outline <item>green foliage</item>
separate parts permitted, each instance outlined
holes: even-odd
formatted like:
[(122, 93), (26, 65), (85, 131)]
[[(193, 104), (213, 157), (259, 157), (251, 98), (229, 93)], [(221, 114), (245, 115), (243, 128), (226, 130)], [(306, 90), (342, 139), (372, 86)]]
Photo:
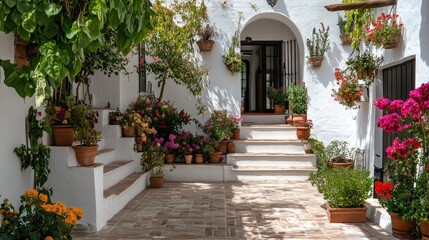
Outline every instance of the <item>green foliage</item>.
[(328, 161), (339, 163), (344, 162), (348, 162), (353, 160), (354, 149), (349, 147), (347, 142), (343, 141), (334, 140), (326, 146), (325, 150), (324, 148), (324, 153)]
[(383, 61), (383, 57), (378, 57), (374, 55), (372, 55), (368, 50), (361, 54), (357, 55), (353, 58), (351, 57), (347, 60), (346, 64), (347, 66), (347, 70), (345, 71), (349, 70), (354, 74), (358, 75), (359, 72), (363, 71), (367, 71), (368, 75), (363, 79), (362, 79), (365, 83), (368, 86), (373, 83), (374, 80), (378, 72), (379, 67)]
[(287, 97), (287, 93), (284, 89), (284, 87), (281, 87), (277, 89), (273, 87), (269, 87), (267, 91), (268, 98), (272, 101), (274, 105), (285, 105), (285, 104)]
[(163, 173), (164, 161), (166, 150), (165, 148), (160, 146), (160, 144), (156, 143), (149, 143), (144, 146), (143, 152), (141, 157), (141, 161), (140, 161), (142, 168), (143, 171), (150, 171), (151, 177), (163, 177)]
[(330, 49), (329, 36), (329, 30), (330, 30), (329, 26), (325, 28), (324, 24), (321, 21), (321, 29), (319, 29), (313, 28), (312, 34), (312, 38), (307, 38), (306, 43), (306, 45), (308, 49), (310, 57), (317, 56), (323, 56), (326, 51)]
[(232, 75), (236, 75), (242, 71), (242, 63), (241, 56), (240, 52), (236, 52), (240, 47), (239, 36), (240, 38), (241, 22), (242, 16), (240, 15), (238, 24), (238, 28), (234, 34), (232, 38), (232, 43), (226, 55), (222, 56), (224, 57), (224, 63)]
[[(372, 22), (374, 18), (373, 14), (375, 9), (356, 9), (354, 10), (349, 10), (345, 11), (346, 20), (345, 31), (350, 33), (350, 36), (352, 40), (352, 47), (359, 51), (359, 47), (360, 45), (361, 39), (365, 37), (366, 33), (364, 27)], [(367, 1), (365, 0), (342, 0), (343, 3), (360, 2)]]
[(290, 84), (288, 89), (288, 93), (289, 107), (292, 115), (293, 114), (306, 114), (307, 110), (307, 104), (308, 100), (307, 91), (306, 87), (303, 85), (298, 85)]
[(321, 184), (321, 192), (324, 196), (324, 198), (331, 206), (335, 208), (356, 207), (362, 207), (364, 204), (366, 199), (369, 198), (370, 192), (372, 188), (372, 180), (369, 176), (369, 171), (361, 171), (355, 170), (348, 168), (335, 168), (327, 170), (323, 174), (323, 184)]
[(149, 34), (145, 40), (147, 46), (144, 50), (146, 56), (152, 56), (154, 61), (147, 63), (146, 67), (149, 72), (155, 74), (158, 85), (161, 89), (158, 101), (161, 102), (163, 98), (165, 86), (168, 81), (172, 81), (176, 84), (185, 86), (191, 94), (197, 98), (197, 107), (200, 112), (204, 111), (201, 100), (201, 92), (207, 84), (204, 77), (209, 71), (204, 67), (202, 67), (200, 61), (194, 56), (196, 52), (194, 46), (195, 40), (194, 38), (197, 34), (207, 16), (207, 9), (203, 2), (199, 7), (196, 0), (174, 1), (167, 7), (162, 0), (156, 0), (153, 8), (157, 14), (155, 19), (156, 24), (153, 32)]
[(220, 141), (224, 140), (229, 139), (231, 138), (233, 134), (232, 132), (236, 125), (233, 120), (229, 116), (227, 111), (225, 110), (214, 110), (209, 118), (204, 125), (203, 131), (209, 136), (210, 140), (215, 141)]
[(47, 240), (52, 239), (72, 239), (71, 234), (77, 222), (83, 215), (83, 211), (80, 209), (75, 207), (67, 208), (62, 202), (52, 203), (50, 197), (52, 193), (51, 191), (38, 191), (34, 189), (29, 189), (22, 195), (20, 201), (22, 202), (18, 210), (11, 204), (6, 197), (0, 207), (0, 215), (2, 215), (2, 220), (0, 230), (0, 238), (4, 240), (14, 240), (19, 239), (38, 240), (43, 239)]
[[(51, 87), (56, 88), (60, 86), (65, 77), (71, 79), (79, 73), (83, 67), (93, 68), (84, 61), (88, 52), (94, 52), (107, 46), (112, 47), (115, 52), (126, 54), (130, 51), (134, 44), (142, 42), (144, 38), (152, 27), (151, 19), (154, 14), (149, 0), (137, 0), (131, 1), (109, 0), (105, 1), (91, 0), (80, 1), (72, 0), (59, 1), (49, 0), (44, 1), (10, 0), (0, 4), (0, 31), (7, 33), (13, 32), (36, 47), (32, 50), (36, 52), (31, 58), (29, 67), (18, 67), (8, 61), (1, 61), (0, 64), (5, 71), (5, 85), (15, 88), (20, 97), (26, 98), (36, 95), (36, 104), (40, 105)], [(113, 46), (111, 36), (115, 36)]]
[(93, 128), (98, 116), (98, 112), (94, 112), (91, 105), (86, 104), (83, 102), (78, 102), (72, 110), (71, 115), (74, 123), (74, 127), (76, 135), (75, 138), (84, 146), (93, 146), (98, 144), (98, 138), (101, 133)]

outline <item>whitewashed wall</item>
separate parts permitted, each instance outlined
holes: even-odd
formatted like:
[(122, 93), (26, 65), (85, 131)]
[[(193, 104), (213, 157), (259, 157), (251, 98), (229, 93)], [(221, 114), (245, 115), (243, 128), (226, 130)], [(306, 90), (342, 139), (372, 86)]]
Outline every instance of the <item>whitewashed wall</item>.
[[(0, 67), (0, 191), (1, 199), (8, 198), (16, 207), (19, 203), (19, 197), (27, 189), (32, 187), (33, 174), (31, 170), (21, 171), (21, 163), (17, 156), (13, 153), (13, 149), (21, 144), (25, 144), (25, 119), (29, 107), (34, 103), (34, 99), (26, 99), (25, 101), (17, 95), (16, 91), (12, 88), (8, 87), (4, 84), (4, 72)], [(0, 32), (0, 59), (10, 59), (13, 63), (14, 55), (14, 38), (13, 34), (6, 35)]]

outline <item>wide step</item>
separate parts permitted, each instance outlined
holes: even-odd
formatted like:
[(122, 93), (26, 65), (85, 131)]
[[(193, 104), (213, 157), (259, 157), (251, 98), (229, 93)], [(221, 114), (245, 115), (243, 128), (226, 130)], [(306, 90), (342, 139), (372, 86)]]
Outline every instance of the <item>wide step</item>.
[(117, 160), (119, 161), (114, 161), (108, 164), (104, 165), (103, 185), (103, 189), (105, 190), (113, 186), (119, 182), (122, 179), (134, 172), (134, 167), (132, 163), (134, 161), (130, 160)]
[(239, 140), (235, 141), (236, 145), (236, 152), (243, 153), (282, 153), (299, 154), (303, 154), (305, 153), (302, 142), (298, 140)]
[(284, 124), (285, 122), (285, 116), (288, 116), (284, 114), (266, 114), (250, 113), (246, 113), (242, 115), (243, 121), (244, 123), (248, 123), (267, 124)]
[(234, 173), (233, 180), (240, 181), (274, 181), (297, 180), (307, 180), (310, 173), (317, 171), (317, 168), (312, 166), (248, 166), (244, 167), (243, 166), (239, 167), (233, 167), (230, 172)]
[(112, 195), (119, 195), (130, 186), (144, 174), (143, 172), (136, 172), (131, 174), (113, 186), (105, 190), (104, 191), (104, 198), (107, 198)]
[(316, 156), (313, 154), (290, 154), (276, 153), (278, 154), (272, 153), (235, 153), (227, 155), (227, 160), (228, 164), (239, 166), (316, 166)]
[(283, 140), (297, 140), (296, 133), (296, 128), (290, 125), (282, 124), (254, 124), (248, 125), (244, 124), (241, 128), (241, 139), (254, 140), (264, 140), (268, 139)]

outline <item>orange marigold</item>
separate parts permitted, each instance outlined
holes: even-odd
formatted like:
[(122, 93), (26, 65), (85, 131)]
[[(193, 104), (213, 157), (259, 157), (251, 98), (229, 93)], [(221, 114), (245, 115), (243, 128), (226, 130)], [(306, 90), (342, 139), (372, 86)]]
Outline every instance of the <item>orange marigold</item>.
[(42, 202), (46, 203), (48, 200), (48, 196), (44, 194), (40, 193), (42, 194), (39, 194), (39, 198)]
[(69, 210), (75, 214), (78, 218), (82, 218), (84, 214), (83, 210), (79, 208), (75, 207), (71, 207)]
[(30, 189), (26, 191), (24, 195), (30, 197), (37, 197), (38, 193), (39, 192), (35, 189)]
[(47, 236), (47, 238), (46, 236), (44, 240), (54, 240), (53, 237), (49, 236)]
[(76, 224), (78, 220), (76, 216), (73, 212), (69, 211), (67, 212), (66, 213), (67, 217), (66, 218), (64, 221), (65, 223), (74, 225)]

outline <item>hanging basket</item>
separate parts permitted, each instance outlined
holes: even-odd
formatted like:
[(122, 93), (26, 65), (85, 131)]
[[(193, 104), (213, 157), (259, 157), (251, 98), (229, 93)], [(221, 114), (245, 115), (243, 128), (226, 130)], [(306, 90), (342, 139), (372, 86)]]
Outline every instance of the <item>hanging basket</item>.
[(197, 40), (197, 44), (199, 48), (200, 52), (210, 52), (212, 49), (215, 43), (216, 42), (212, 40), (208, 40), (200, 39), (198, 42)]
[(324, 58), (322, 57), (324, 56), (313, 56), (308, 58), (308, 61), (313, 68), (320, 68), (322, 64)]
[(401, 36), (401, 31), (398, 31), (390, 40), (383, 44), (383, 48), (386, 49), (391, 49), (395, 48), (400, 44), (402, 35)]
[(345, 34), (340, 35), (340, 38), (343, 46), (346, 46), (351, 45), (352, 41), (351, 37), (350, 37), (349, 33), (345, 33)]

